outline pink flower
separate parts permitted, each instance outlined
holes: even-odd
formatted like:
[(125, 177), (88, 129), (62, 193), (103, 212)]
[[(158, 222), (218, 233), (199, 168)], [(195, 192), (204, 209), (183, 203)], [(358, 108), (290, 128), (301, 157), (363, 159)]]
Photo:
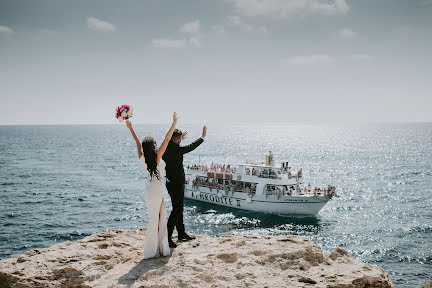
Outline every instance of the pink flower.
[(123, 104), (125, 105), (118, 106), (115, 110), (115, 117), (121, 122), (126, 119), (126, 120), (132, 117), (132, 112), (133, 108), (129, 105)]

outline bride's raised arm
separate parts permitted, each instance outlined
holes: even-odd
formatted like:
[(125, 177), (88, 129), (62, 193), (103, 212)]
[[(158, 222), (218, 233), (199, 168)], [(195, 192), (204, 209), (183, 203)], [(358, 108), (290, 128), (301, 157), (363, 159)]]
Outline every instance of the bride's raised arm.
[(164, 154), (168, 144), (171, 139), (173, 133), (175, 129), (177, 123), (178, 117), (176, 112), (174, 112), (173, 115), (173, 122), (169, 130), (165, 136), (164, 140), (157, 152), (157, 160), (155, 160), (159, 163), (163, 155)]
[(128, 120), (126, 120), (126, 125), (129, 129), (136, 143), (137, 147), (138, 156), (140, 159), (143, 154), (142, 147), (142, 145), (140, 140), (137, 136), (132, 126), (132, 123)]

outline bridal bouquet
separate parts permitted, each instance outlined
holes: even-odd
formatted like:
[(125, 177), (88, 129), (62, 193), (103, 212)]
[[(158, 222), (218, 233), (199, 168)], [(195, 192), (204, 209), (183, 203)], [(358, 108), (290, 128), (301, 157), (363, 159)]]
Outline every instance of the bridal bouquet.
[(121, 105), (123, 106), (118, 106), (116, 109), (116, 113), (115, 117), (121, 122), (124, 120), (127, 120), (133, 116), (133, 108), (129, 105)]

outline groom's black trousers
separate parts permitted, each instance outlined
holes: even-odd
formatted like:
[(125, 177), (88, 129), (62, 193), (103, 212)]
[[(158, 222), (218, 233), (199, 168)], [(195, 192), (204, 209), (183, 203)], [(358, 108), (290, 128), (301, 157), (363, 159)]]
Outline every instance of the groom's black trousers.
[(169, 194), (171, 198), (172, 206), (172, 210), (167, 223), (168, 237), (171, 238), (175, 226), (179, 236), (185, 233), (185, 229), (183, 221), (184, 194), (184, 181), (179, 183), (167, 181), (166, 186)]

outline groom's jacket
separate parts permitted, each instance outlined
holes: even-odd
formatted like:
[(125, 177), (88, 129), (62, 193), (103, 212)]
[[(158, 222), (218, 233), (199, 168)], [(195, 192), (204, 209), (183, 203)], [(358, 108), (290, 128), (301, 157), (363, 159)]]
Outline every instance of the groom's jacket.
[(178, 183), (185, 183), (185, 176), (183, 164), (183, 155), (192, 151), (198, 147), (204, 141), (202, 137), (192, 143), (186, 146), (181, 146), (172, 141), (170, 141), (162, 158), (166, 164), (166, 177), (169, 182)]

